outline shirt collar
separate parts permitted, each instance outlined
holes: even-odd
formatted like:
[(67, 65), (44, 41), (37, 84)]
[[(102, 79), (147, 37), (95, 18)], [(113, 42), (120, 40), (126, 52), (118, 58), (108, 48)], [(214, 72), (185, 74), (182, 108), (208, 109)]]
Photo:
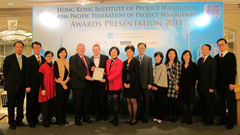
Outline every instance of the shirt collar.
[(22, 53), (20, 56), (15, 53), (15, 54), (17, 58), (20, 57), (21, 59), (22, 55)]
[(207, 59), (209, 55), (205, 56), (204, 58), (204, 56), (202, 57), (206, 60)]
[(34, 54), (34, 56), (37, 58), (41, 56), (39, 55)]
[(96, 58), (94, 57), (99, 58), (100, 58), (100, 54), (96, 56), (93, 57)]
[(220, 58), (222, 53), (223, 54), (222, 58), (223, 57), (229, 52), (226, 50), (224, 52), (220, 52), (219, 54)]

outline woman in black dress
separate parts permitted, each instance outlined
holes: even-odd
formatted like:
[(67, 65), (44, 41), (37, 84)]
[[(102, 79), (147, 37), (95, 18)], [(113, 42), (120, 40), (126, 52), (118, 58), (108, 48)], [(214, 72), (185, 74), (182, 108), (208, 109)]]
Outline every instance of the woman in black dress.
[(125, 47), (125, 51), (128, 58), (128, 59), (124, 61), (123, 66), (123, 76), (124, 92), (124, 96), (125, 96), (127, 100), (127, 104), (129, 113), (129, 119), (124, 123), (128, 123), (131, 125), (135, 125), (137, 121), (136, 119), (137, 109), (137, 103), (136, 99), (139, 93), (140, 83), (139, 76), (140, 72), (139, 61), (133, 57), (135, 49), (133, 45), (129, 45)]
[(70, 76), (69, 78), (70, 73), (69, 66), (69, 62), (70, 61), (66, 60), (67, 54), (67, 50), (63, 47), (59, 49), (57, 53), (57, 57), (60, 58), (54, 62), (54, 70), (56, 86), (56, 100), (57, 106), (56, 119), (56, 123), (60, 125), (69, 124), (66, 119), (67, 119), (68, 101), (69, 96), (70, 92), (69, 86)]
[(179, 88), (180, 96), (184, 102), (183, 106), (185, 115), (181, 123), (185, 123), (192, 124), (192, 117), (193, 105), (195, 95), (196, 79), (197, 72), (196, 68), (196, 64), (193, 62), (192, 61), (192, 56), (190, 51), (189, 50), (185, 50), (182, 55), (182, 59), (181, 57), (182, 63), (181, 73), (180, 90)]

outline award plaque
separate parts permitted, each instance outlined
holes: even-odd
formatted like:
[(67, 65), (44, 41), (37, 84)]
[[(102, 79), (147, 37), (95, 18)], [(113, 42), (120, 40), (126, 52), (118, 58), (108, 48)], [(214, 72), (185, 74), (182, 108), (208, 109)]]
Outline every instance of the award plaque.
[(98, 80), (99, 81), (103, 79), (104, 73), (105, 68), (98, 68), (96, 66), (93, 73), (93, 77), (91, 77), (95, 80)]

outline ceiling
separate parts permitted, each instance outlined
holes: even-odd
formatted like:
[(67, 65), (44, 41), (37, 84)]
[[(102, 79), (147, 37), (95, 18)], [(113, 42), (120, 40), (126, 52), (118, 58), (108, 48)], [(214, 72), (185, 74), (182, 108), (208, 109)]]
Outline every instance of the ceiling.
[[(84, 3), (89, 4), (108, 3), (148, 3), (149, 1), (160, 2), (217, 2), (221, 1), (225, 4), (229, 4), (240, 5), (240, 0), (0, 0), (0, 9), (11, 8), (30, 8), (34, 5), (53, 5), (70, 4), (80, 4)], [(14, 3), (14, 5), (7, 5), (7, 3)]]

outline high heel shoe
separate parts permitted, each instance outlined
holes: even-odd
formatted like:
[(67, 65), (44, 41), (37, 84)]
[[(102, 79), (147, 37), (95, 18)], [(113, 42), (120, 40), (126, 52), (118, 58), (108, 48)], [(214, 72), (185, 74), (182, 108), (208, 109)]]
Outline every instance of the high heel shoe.
[(119, 125), (118, 122), (118, 117), (116, 118), (114, 118), (113, 126), (114, 124), (114, 126), (118, 126)]
[[(132, 120), (130, 124), (129, 122), (129, 125), (135, 125), (137, 122), (137, 120)], [(136, 122), (133, 122), (134, 121)]]
[(177, 116), (178, 115), (174, 114), (172, 119), (171, 122), (174, 123), (177, 121)]
[(124, 124), (128, 124), (132, 122), (132, 119), (130, 119), (126, 121), (125, 120)]
[(181, 122), (182, 123), (186, 123), (188, 120), (186, 116), (185, 116)]

